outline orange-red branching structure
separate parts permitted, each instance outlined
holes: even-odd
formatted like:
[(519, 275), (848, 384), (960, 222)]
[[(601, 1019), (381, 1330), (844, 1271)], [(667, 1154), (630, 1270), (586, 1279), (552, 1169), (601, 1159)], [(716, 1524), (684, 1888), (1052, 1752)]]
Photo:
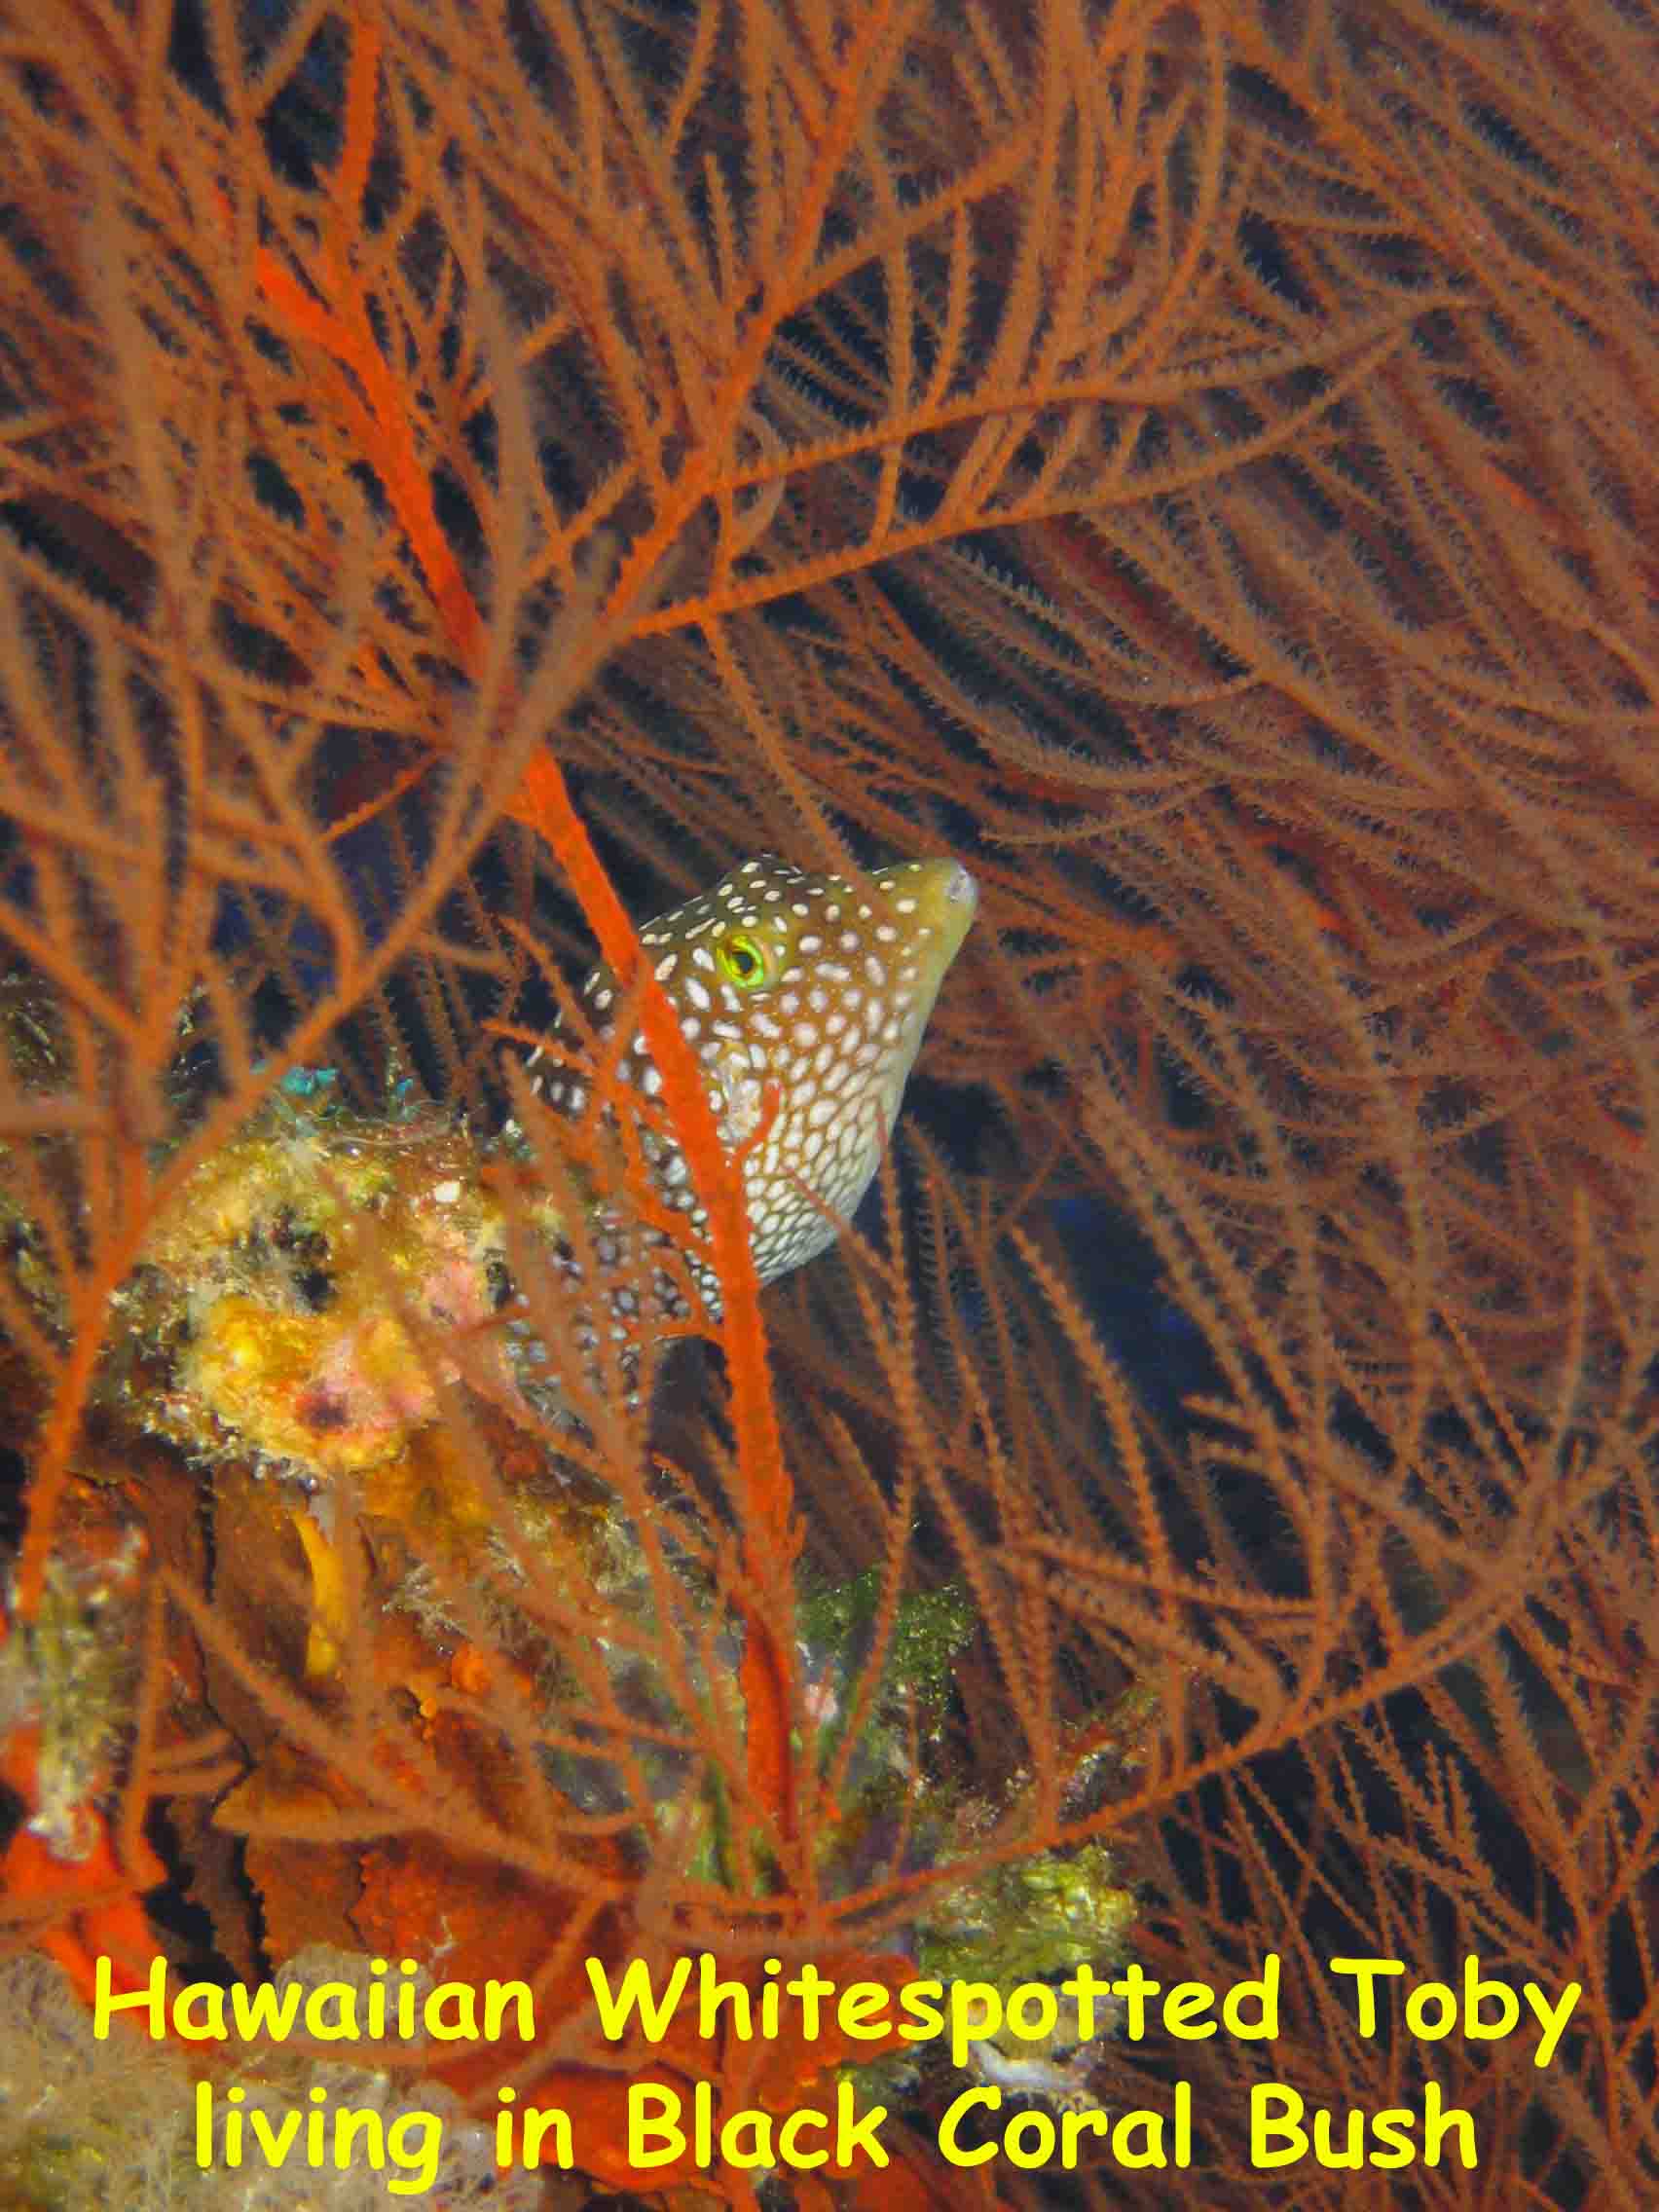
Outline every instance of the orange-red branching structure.
[[(179, 1842), (161, 1853), (247, 1975), (321, 1942), (458, 1944), (458, 1972), (524, 1935), (550, 2033), (533, 2073), (594, 2115), (589, 2170), (627, 2180), (614, 2111), (639, 2055), (601, 2049), (582, 2011), (581, 1956), (716, 1948), (895, 1968), (942, 1864), (986, 1873), (1104, 1838), (1134, 1856), (1148, 1971), (1219, 1983), (1282, 1955), (1284, 2032), (1272, 2052), (1226, 2037), (1177, 2054), (1205, 2108), (1204, 2201), (1260, 2202), (1241, 2116), (1258, 2081), (1293, 2079), (1312, 2101), (1412, 2104), (1434, 2071), (1476, 2113), (1492, 2200), (1641, 2209), (1654, 2198), (1654, 1382), (1659, 1351), (1654, 392), (1659, 389), (1659, 55), (1650, 11), (1321, 0), (1292, 10), (1219, 0), (835, 7), (544, 1), (496, 14), (416, 0), (68, 0), (44, 24), (0, 0), (0, 1382), (25, 1416), (14, 1641), (41, 1679), (52, 1596), (134, 1567), (131, 1711), (78, 1765), (51, 1699), (14, 1714), (4, 1916), (84, 1979), (98, 1948), (135, 1952), (164, 1805)], [(288, 1124), (279, 1085), (295, 1069), (335, 1069), (352, 1107), (431, 1092), (433, 1126), (526, 1107), (523, 1154), (493, 1162), (490, 1203), (536, 1332), (574, 1345), (582, 1315), (545, 1265), (549, 1213), (580, 1243), (583, 1192), (641, 1197), (642, 1131), (610, 1055), (568, 1023), (590, 1107), (563, 1126), (497, 1073), (526, 984), (560, 991), (598, 947), (663, 1075), (651, 1109), (691, 1162), (722, 1308), (719, 1379), (638, 1345), (655, 1425), (617, 1388), (572, 1383), (579, 1422), (563, 1430), (500, 1384), (507, 1309), (396, 1278), (435, 1242), (420, 1118), (385, 1117), (386, 1179), (417, 1234), (380, 1224), (326, 1257), (398, 1356), (425, 1359), (420, 1433), (299, 1521), (276, 1479), (182, 1405), (203, 1300), (166, 1226), (211, 1187), (229, 1226), (205, 1241), (257, 1363), (262, 1291), (326, 1272), (320, 1228), (203, 1171), (269, 1147), (327, 1159), (327, 1115)], [(884, 1229), (765, 1295), (688, 1050), (627, 915), (655, 912), (779, 849), (814, 867), (951, 851), (983, 890), (885, 1181)], [(1542, 2077), (1517, 2044), (1365, 2042), (1334, 2000), (1325, 1962), (1352, 1951), (1454, 1979), (1463, 1955), (1583, 1988), (1582, 2032)], [(948, 1585), (975, 1615), (944, 1712), (903, 1728), (881, 1686), (907, 1606)], [(801, 2095), (842, 2053), (676, 2047), (729, 2098)], [(802, 1591), (869, 1575), (845, 1679), (802, 1637)], [(1174, 2060), (1148, 2047), (1096, 2055), (1105, 2106), (1166, 2100)], [(923, 2202), (926, 2161), (851, 2181), (801, 2179), (802, 2200)], [(1112, 2204), (1161, 2201), (1161, 2183), (1103, 2165), (1076, 2186)], [(863, 1790), (868, 1743), (928, 1782), (883, 1801)], [(1471, 2203), (1471, 2178), (1423, 2168), (1418, 2201)], [(1298, 2202), (1358, 2202), (1336, 2174), (1301, 2176)]]

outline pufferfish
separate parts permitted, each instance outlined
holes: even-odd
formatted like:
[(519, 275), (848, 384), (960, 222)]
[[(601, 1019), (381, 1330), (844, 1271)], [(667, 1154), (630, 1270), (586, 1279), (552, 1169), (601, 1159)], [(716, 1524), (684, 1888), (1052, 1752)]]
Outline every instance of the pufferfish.
[[(952, 860), (897, 864), (867, 875), (809, 873), (775, 856), (749, 859), (709, 892), (645, 925), (640, 939), (702, 1070), (722, 1145), (741, 1160), (752, 1251), (762, 1283), (793, 1270), (832, 1244), (874, 1178), (940, 987), (971, 926), (978, 900), (974, 876)], [(649, 1131), (643, 1142), (661, 1195), (700, 1232), (708, 1225), (685, 1158), (670, 1137)], [(529, 1055), (533, 1087), (555, 1107), (575, 1115), (586, 1106), (586, 1085), (577, 1073), (539, 1068), (540, 1051)], [(663, 1086), (642, 1032), (618, 1060), (619, 1080), (653, 1098)], [(604, 967), (589, 974), (581, 993), (601, 1033), (614, 1016), (619, 995), (613, 975)]]

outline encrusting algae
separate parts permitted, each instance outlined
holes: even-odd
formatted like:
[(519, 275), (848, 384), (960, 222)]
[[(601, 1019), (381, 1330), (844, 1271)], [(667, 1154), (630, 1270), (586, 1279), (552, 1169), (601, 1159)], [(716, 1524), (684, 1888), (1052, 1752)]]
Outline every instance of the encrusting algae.
[[(442, 1388), (457, 1378), (456, 1342), (490, 1343), (486, 1382), (546, 1386), (521, 1332), (497, 1326), (509, 1302), (506, 1214), (485, 1152), (453, 1117), (417, 1107), (354, 1114), (308, 1070), (240, 1138), (196, 1173), (149, 1239), (139, 1273), (124, 1293), (129, 1347), (166, 1353), (167, 1386), (152, 1398), (162, 1430), (194, 1452), (325, 1481), (384, 1463), (436, 1416)], [(756, 1274), (767, 1282), (826, 1249), (857, 1207), (875, 1173), (941, 980), (965, 939), (977, 904), (973, 878), (955, 862), (905, 863), (860, 881), (756, 859), (730, 874), (714, 891), (645, 926), (641, 940), (702, 1067), (723, 1145), (740, 1160)], [(654, 1191), (688, 1235), (645, 1230), (588, 1166), (573, 1183), (612, 1339), (622, 1345), (651, 1319), (638, 1310), (641, 1252), (682, 1252), (707, 1314), (719, 1314), (719, 1287), (697, 1250), (707, 1221), (683, 1154), (657, 1114), (637, 1131)], [(532, 1088), (573, 1121), (587, 1114), (592, 1084), (581, 1053), (555, 1043), (529, 1052)], [(527, 1215), (564, 1279), (582, 1278), (570, 1198), (540, 1193)], [(661, 1084), (641, 1034), (618, 1057), (613, 1079), (651, 1107)], [(614, 977), (601, 968), (582, 986), (600, 1053), (621, 1009)], [(681, 1270), (656, 1272), (650, 1286), (663, 1323), (683, 1322), (690, 1309)]]

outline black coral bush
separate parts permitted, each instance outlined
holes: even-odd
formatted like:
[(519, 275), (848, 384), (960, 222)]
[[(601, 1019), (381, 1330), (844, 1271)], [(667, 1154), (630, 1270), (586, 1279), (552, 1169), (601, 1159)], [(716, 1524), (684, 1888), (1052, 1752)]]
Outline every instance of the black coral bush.
[[(1101, 2109), (1194, 2106), (1205, 2202), (1645, 2204), (1653, 2194), (1655, 1097), (1655, 21), (1622, 6), (644, 8), (67, 4), (47, 22), (0, 8), (0, 892), (5, 1370), (21, 1488), (6, 1645), (7, 1929), (76, 1973), (162, 1947), (256, 1980), (310, 1945), (461, 1947), (459, 1973), (523, 1969), (554, 2032), (521, 2078), (587, 2083), (592, 2175), (625, 2187), (606, 2052), (585, 2011), (584, 1956), (910, 1962), (1021, 1866), (1139, 1902), (1126, 1944), (1151, 1975), (1226, 1986), (1283, 1961), (1278, 2041), (1102, 2038), (1085, 2067)], [(768, 850), (828, 873), (949, 852), (982, 893), (872, 1208), (833, 1256), (760, 1295), (731, 1159), (631, 928)], [(168, 1211), (272, 1114), (430, 1117), (500, 1225), (483, 1286), (444, 1340), (370, 1229), (362, 1248), (424, 1395), (407, 1449), (318, 1493), (177, 1414), (204, 1335), (198, 1292), (155, 1321)], [(651, 1219), (650, 1137), (669, 1133), (707, 1189), (707, 1235), (662, 1227), (687, 1318), (624, 1360), (584, 1366), (581, 1285), (546, 1263), (546, 1217)], [(1421, 2109), (1429, 2081), (1473, 2118), (1480, 2166), (1254, 2162), (1250, 2091), (1277, 2080), (1332, 2112)], [(1390, 2001), (1369, 2036), (1331, 1957), (1583, 1992), (1547, 2067), (1525, 2037), (1419, 2039)], [(946, 2086), (909, 2080), (904, 2175), (797, 2179), (803, 2199), (957, 2201), (968, 2178), (925, 2147)], [(663, 1070), (663, 1099), (642, 1108), (568, 988), (598, 941)], [(498, 1342), (523, 1301), (581, 1399), (556, 1413), (501, 1386)], [(781, 2050), (770, 2080), (679, 2049), (732, 2100), (798, 2104), (848, 2050)], [(515, 1067), (563, 1002), (583, 1114), (541, 1114)], [(333, 1276), (273, 1205), (260, 1258), (326, 1308)], [(1169, 2183), (1097, 2149), (1085, 2195), (1157, 2203)], [(929, 1601), (947, 1608), (947, 1695), (906, 1641)], [(100, 1621), (127, 1658), (84, 1690)], [(449, 2085), (492, 2114), (501, 2068)]]

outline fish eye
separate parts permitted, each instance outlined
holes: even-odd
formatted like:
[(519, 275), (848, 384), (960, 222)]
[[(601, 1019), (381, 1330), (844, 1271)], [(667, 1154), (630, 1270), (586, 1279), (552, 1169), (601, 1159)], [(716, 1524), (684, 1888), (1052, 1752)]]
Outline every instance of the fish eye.
[(760, 987), (768, 978), (768, 963), (762, 947), (754, 937), (737, 930), (725, 936), (717, 945), (715, 951), (716, 962), (722, 975), (739, 989), (752, 990)]

